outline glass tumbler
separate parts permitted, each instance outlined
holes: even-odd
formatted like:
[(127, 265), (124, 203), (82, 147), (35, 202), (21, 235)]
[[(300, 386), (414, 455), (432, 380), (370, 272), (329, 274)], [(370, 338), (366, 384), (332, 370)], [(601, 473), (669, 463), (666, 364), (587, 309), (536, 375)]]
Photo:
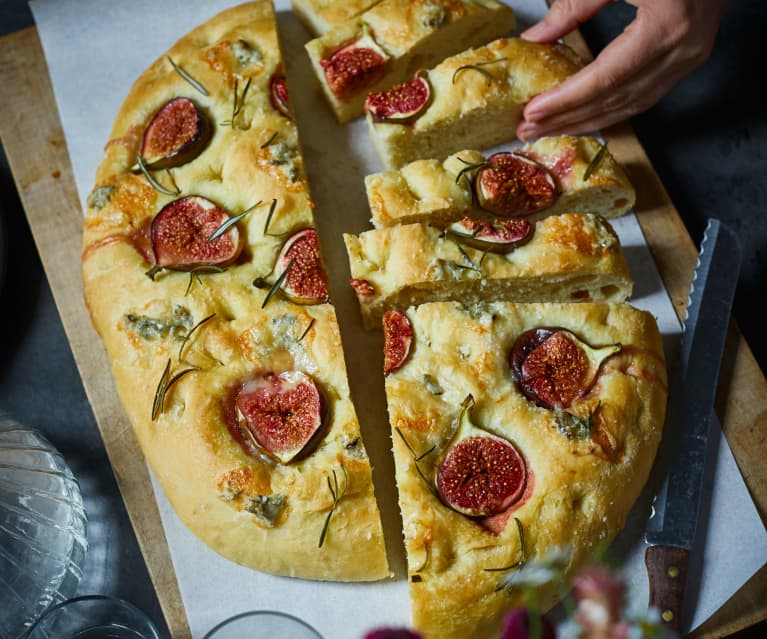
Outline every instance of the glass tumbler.
[(321, 635), (307, 623), (289, 614), (277, 611), (258, 610), (243, 613), (230, 618), (217, 625), (205, 635), (204, 639), (275, 639), (279, 638), (302, 639), (324, 639)]
[(86, 518), (78, 484), (62, 456), (40, 432), (20, 424), (0, 410), (0, 639), (17, 639), (50, 605), (74, 595), (82, 575), (82, 567), (86, 551)]

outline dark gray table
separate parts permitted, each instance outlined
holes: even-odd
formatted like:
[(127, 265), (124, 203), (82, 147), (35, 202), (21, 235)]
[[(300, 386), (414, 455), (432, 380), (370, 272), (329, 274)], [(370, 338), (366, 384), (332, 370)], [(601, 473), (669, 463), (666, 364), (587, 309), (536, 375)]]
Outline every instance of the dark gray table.
[[(760, 96), (766, 72), (763, 40), (767, 31), (767, 6), (759, 0), (735, 1), (725, 16), (713, 54), (704, 66), (692, 73), (655, 107), (631, 120), (638, 137), (695, 242), (699, 243), (708, 217), (717, 217), (738, 231), (744, 248), (744, 261), (735, 300), (734, 315), (763, 372), (767, 369), (767, 336), (762, 315), (767, 276), (767, 110)], [(0, 269), (0, 406), (23, 422), (41, 430), (61, 450), (81, 483), (89, 519), (89, 549), (80, 593), (107, 593), (132, 601), (150, 615), (166, 637), (168, 631), (125, 510), (50, 291), (4, 156), (0, 153), (0, 206), (4, 211), (7, 258), (4, 281)], [(592, 51), (597, 52), (623, 29), (634, 11), (626, 4), (616, 2), (581, 28)], [(35, 24), (25, 0), (0, 0), (0, 36)], [(763, 639), (767, 634), (767, 621), (731, 637), (739, 639)]]

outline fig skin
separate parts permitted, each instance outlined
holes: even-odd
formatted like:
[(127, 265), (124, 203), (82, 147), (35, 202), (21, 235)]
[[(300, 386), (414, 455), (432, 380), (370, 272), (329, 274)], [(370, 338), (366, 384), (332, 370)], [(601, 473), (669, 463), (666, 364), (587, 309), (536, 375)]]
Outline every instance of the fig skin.
[(461, 243), (474, 248), (500, 254), (506, 254), (530, 241), (534, 233), (534, 224), (526, 219), (496, 220), (492, 222), (465, 217), (447, 227), (447, 232)]
[(549, 207), (556, 201), (558, 194), (555, 180), (547, 168), (528, 157), (516, 152), (500, 152), (488, 158), (487, 163), (478, 169), (475, 176), (474, 185), (477, 200), (481, 208), (500, 216), (509, 217), (530, 215)]
[(367, 26), (364, 24), (362, 35), (357, 39), (347, 43), (320, 61), (329, 89), (338, 100), (346, 100), (376, 82), (383, 74), (388, 64), (388, 56), (375, 41)]
[(438, 461), (435, 482), (436, 488), (444, 503), (452, 509), (468, 517), (477, 518), (489, 517), (504, 512), (520, 500), (524, 493), (527, 481), (527, 469), (524, 459), (511, 442), (490, 433), (472, 423), (469, 412), (474, 403), (473, 396), (469, 394), (463, 403), (455, 434)]
[(282, 292), (287, 298), (295, 303), (308, 305), (325, 303), (329, 301), (329, 293), (326, 272), (322, 263), (319, 246), (319, 242), (316, 230), (312, 228), (307, 228), (294, 233), (284, 244), (275, 265), (274, 277), (278, 278), (289, 268), (288, 272), (281, 285)]
[(204, 151), (212, 136), (213, 130), (208, 118), (190, 98), (178, 97), (169, 101), (155, 113), (144, 133), (140, 155), (147, 169), (157, 170), (177, 167), (192, 161)]
[(410, 124), (423, 114), (431, 102), (432, 94), (431, 87), (424, 71), (418, 71), (411, 80), (378, 92), (370, 93), (366, 99), (364, 108), (376, 121), (403, 124)]
[(287, 84), (285, 76), (280, 71), (275, 73), (270, 80), (270, 98), (272, 106), (284, 116), (290, 119), (291, 118), (289, 102), (289, 97)]
[(241, 236), (236, 224), (232, 226), (220, 236), (209, 242), (208, 239), (230, 216), (214, 203), (200, 196), (187, 196), (173, 201), (164, 206), (153, 219), (150, 230), (150, 239), (156, 267), (162, 267), (177, 270), (186, 270), (205, 265), (224, 267), (234, 262), (240, 254), (242, 247)]
[(621, 349), (620, 343), (597, 348), (591, 347), (570, 331), (560, 327), (540, 327), (523, 332), (515, 341), (510, 354), (510, 367), (512, 377), (523, 394), (537, 405), (549, 409), (565, 409), (588, 392), (596, 381), (602, 362)]
[(300, 371), (286, 371), (279, 373), (267, 372), (244, 383), (234, 399), (240, 427), (257, 449), (272, 459), (284, 464), (303, 458), (312, 451), (324, 433), (326, 410), (324, 398), (313, 378)]
[(384, 375), (387, 376), (400, 368), (406, 362), (411, 350), (413, 339), (412, 325), (404, 312), (391, 309), (385, 312), (383, 316), (384, 348)]

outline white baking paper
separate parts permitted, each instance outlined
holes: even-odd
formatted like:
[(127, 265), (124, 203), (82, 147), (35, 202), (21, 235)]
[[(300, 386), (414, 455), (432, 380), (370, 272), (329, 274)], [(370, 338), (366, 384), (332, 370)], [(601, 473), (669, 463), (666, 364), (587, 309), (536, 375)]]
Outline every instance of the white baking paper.
[[(397, 507), (382, 375), (381, 333), (362, 331), (355, 296), (348, 285), (349, 267), (341, 236), (344, 232), (358, 233), (371, 227), (362, 178), (381, 169), (362, 120), (340, 127), (321, 98), (302, 45), (310, 36), (290, 11), (287, 1), (277, 1), (278, 23), (312, 196), (316, 203), (317, 221), (331, 276), (331, 293), (339, 316), (353, 395), (372, 462), (394, 578), (370, 584), (321, 583), (262, 574), (239, 566), (217, 555), (193, 536), (176, 517), (156, 482), (154, 488), (193, 637), (200, 637), (225, 618), (251, 609), (274, 609), (293, 614), (313, 625), (326, 639), (359, 639), (373, 626), (409, 624), (409, 608), (403, 546)], [(88, 196), (114, 117), (135, 78), (181, 36), (231, 4), (222, 0), (132, 0), (128, 2), (99, 0), (32, 0), (31, 5), (44, 48), (81, 201)], [(767, 535), (724, 437), (718, 436), (707, 482), (700, 544), (691, 562), (690, 599), (696, 602), (686, 626), (694, 628), (701, 624), (767, 561)], [(667, 354), (672, 357), (680, 332), (679, 323), (648, 249), (634, 213), (614, 221), (636, 283), (632, 304), (652, 312), (658, 320)], [(647, 600), (647, 581), (643, 558), (643, 528), (649, 512), (651, 495), (664, 469), (659, 462), (625, 529), (610, 549), (631, 585), (637, 602)], [(544, 0), (515, 0), (511, 2), (522, 28), (541, 17), (547, 8)]]

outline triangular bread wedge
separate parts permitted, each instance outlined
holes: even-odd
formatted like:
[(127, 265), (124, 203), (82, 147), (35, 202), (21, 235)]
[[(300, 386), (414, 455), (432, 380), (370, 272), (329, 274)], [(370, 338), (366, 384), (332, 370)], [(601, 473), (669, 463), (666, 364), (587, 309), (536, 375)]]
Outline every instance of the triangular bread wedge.
[[(190, 530), (217, 552), (238, 563), (268, 573), (327, 580), (374, 580), (389, 576), (380, 518), (374, 495), (370, 465), (351, 400), (335, 311), (320, 290), (325, 284), (309, 194), (285, 83), (272, 3), (264, 0), (225, 10), (181, 39), (138, 78), (117, 116), (90, 198), (84, 227), (82, 259), (85, 301), (110, 358), (118, 391), (146, 458), (174, 509)], [(273, 421), (289, 425), (299, 442), (283, 441), (270, 430)], [(242, 243), (231, 259), (219, 262), (219, 243)], [(204, 145), (197, 140), (206, 127), (211, 135)]]

